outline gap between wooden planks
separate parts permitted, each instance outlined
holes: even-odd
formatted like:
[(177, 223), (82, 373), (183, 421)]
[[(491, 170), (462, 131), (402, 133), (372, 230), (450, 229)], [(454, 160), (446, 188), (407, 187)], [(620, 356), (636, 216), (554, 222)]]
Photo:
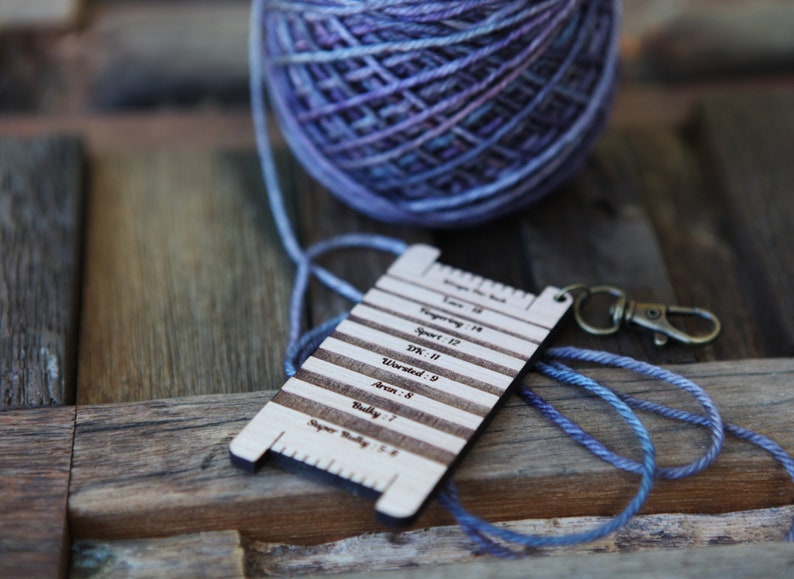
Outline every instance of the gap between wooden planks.
[[(248, 149), (254, 146), (254, 136), (249, 108), (229, 108), (224, 110), (156, 111), (77, 112), (34, 114), (4, 114), (0, 126), (0, 136), (20, 138), (62, 133), (77, 134), (83, 138), (89, 153), (124, 152), (175, 148)], [(617, 129), (675, 127), (687, 121), (696, 105), (706, 98), (727, 94), (739, 97), (756, 94), (760, 90), (773, 91), (791, 89), (794, 85), (794, 75), (780, 75), (776, 77), (714, 80), (680, 85), (656, 85), (634, 82), (623, 82), (616, 94), (616, 99), (610, 119), (610, 128)], [(272, 137), (277, 144), (282, 142), (280, 134), (273, 130)]]
[[(69, 576), (73, 579), (127, 575), (132, 568), (141, 576), (193, 576), (211, 571), (212, 576), (227, 577), (295, 576), (394, 571), (399, 578), (417, 574), (462, 577), (503, 576), (513, 563), (489, 557), (484, 558), (473, 549), (470, 541), (458, 526), (442, 526), (396, 534), (391, 532), (371, 533), (319, 545), (306, 546), (259, 542), (246, 539), (235, 531), (206, 532), (161, 538), (118, 540), (114, 541), (80, 540), (73, 545)], [(610, 572), (622, 568), (647, 576), (646, 568), (652, 561), (660, 561), (664, 577), (675, 576), (699, 577), (715, 570), (714, 559), (730, 561), (728, 567), (718, 566), (720, 578), (749, 557), (749, 568), (755, 576), (778, 577), (794, 565), (794, 544), (778, 544), (783, 529), (790, 524), (794, 508), (785, 507), (716, 515), (641, 515), (614, 534), (595, 542), (577, 546), (528, 550), (517, 571), (519, 577), (526, 577), (528, 565), (537, 576), (539, 564), (549, 576), (569, 576), (571, 570), (588, 570), (589, 575), (612, 576)], [(582, 531), (599, 523), (593, 517), (517, 521), (506, 525), (516, 532), (539, 534)]]
[[(273, 394), (253, 394), (195, 397), (139, 403), (78, 407), (71, 477), (69, 507), (70, 526), (75, 539), (120, 539), (165, 536), (205, 531), (236, 529), (250, 539), (284, 543), (312, 544), (384, 529), (374, 522), (373, 503), (267, 466), (256, 476), (233, 469), (228, 460), (228, 441)], [(465, 503), (481, 516), (494, 520), (613, 514), (619, 510), (634, 490), (636, 477), (621, 474), (580, 448), (518, 400), (513, 400), (502, 410), (455, 475)], [(783, 469), (761, 450), (730, 439), (721, 457), (707, 472), (684, 481), (658, 483), (644, 512), (716, 513), (788, 505), (794, 497), (794, 487)], [(711, 393), (726, 419), (763, 432), (788, 449), (794, 448), (794, 434), (789, 427), (794, 417), (794, 359), (707, 363), (672, 368), (694, 379)], [(618, 452), (637, 455), (636, 443), (607, 408), (531, 373), (530, 384)], [(707, 445), (706, 433), (650, 417), (647, 422), (657, 444), (661, 463), (686, 463)], [(658, 384), (604, 369), (592, 374), (630, 393), (695, 410), (694, 405), (684, 396)], [(417, 527), (450, 524), (451, 518), (434, 505), (418, 520)]]
[[(76, 111), (92, 107), (105, 109), (150, 106), (157, 103), (246, 102), (248, 71), (245, 44), (248, 26), (249, 3), (240, 1), (163, 3), (150, 1), (91, 3), (84, 28), (39, 44), (32, 74), (27, 68), (8, 83), (27, 87), (28, 92), (48, 95), (46, 104), (51, 110)], [(622, 32), (621, 55), (623, 72), (629, 78), (697, 78), (787, 71), (794, 48), (789, 26), (794, 9), (788, 0), (746, 0), (742, 2), (718, 2), (714, 0), (671, 0), (659, 5), (638, 0), (627, 0)]]

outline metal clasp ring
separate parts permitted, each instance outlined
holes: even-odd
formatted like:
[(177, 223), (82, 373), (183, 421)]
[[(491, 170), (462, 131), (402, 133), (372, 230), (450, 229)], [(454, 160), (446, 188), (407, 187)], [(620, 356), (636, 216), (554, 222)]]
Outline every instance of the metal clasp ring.
[[(562, 289), (557, 295), (558, 300), (568, 293), (579, 292), (574, 301), (574, 314), (577, 324), (588, 333), (596, 335), (608, 335), (616, 333), (622, 326), (632, 324), (652, 332), (656, 346), (662, 346), (670, 339), (689, 345), (703, 345), (713, 342), (718, 336), (721, 330), (721, 323), (715, 314), (708, 310), (700, 308), (654, 303), (646, 303), (629, 300), (625, 292), (618, 287), (607, 285), (587, 286), (580, 284), (573, 284)], [(607, 294), (616, 298), (615, 302), (609, 307), (611, 325), (598, 327), (590, 323), (584, 318), (583, 311), (584, 305), (589, 298), (599, 294)], [(711, 323), (711, 330), (703, 334), (694, 335), (678, 328), (669, 321), (668, 315), (690, 315), (705, 319)]]

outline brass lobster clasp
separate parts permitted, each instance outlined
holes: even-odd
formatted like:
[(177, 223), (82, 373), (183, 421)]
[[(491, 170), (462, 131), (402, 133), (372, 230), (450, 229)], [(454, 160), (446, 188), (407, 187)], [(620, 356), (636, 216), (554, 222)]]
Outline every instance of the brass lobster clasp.
[[(669, 338), (688, 345), (703, 345), (713, 342), (718, 336), (721, 330), (721, 323), (715, 314), (708, 310), (696, 307), (689, 307), (656, 303), (646, 303), (629, 300), (625, 292), (615, 286), (605, 285), (589, 286), (574, 284), (560, 290), (557, 296), (577, 292), (574, 304), (574, 314), (577, 324), (588, 333), (599, 335), (607, 335), (615, 333), (623, 326), (632, 324), (652, 332), (656, 346), (664, 346)], [(584, 306), (588, 299), (597, 294), (607, 294), (616, 298), (609, 308), (611, 324), (606, 326), (595, 326), (586, 320), (583, 313)], [(710, 329), (702, 334), (691, 334), (673, 325), (668, 318), (674, 316), (697, 316), (710, 322)]]

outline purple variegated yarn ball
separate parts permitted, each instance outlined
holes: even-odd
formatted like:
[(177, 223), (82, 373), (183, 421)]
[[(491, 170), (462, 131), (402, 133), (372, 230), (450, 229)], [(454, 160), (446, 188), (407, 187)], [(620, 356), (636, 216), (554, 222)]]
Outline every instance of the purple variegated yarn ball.
[(533, 202), (560, 185), (577, 171), (606, 122), (615, 83), (620, 10), (618, 0), (470, 0), (448, 1), (390, 0), (266, 0), (263, 21), (262, 65), (272, 106), (290, 148), (313, 176), (338, 197), (362, 213), (390, 222), (440, 227), (470, 226), (510, 213)]

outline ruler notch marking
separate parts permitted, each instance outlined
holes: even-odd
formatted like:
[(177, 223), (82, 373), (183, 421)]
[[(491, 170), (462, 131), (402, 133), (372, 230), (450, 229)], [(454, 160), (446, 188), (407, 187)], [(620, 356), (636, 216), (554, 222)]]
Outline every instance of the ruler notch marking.
[(546, 288), (538, 296), (438, 262), (439, 250), (416, 244), (399, 257), (347, 317), (275, 396), (233, 440), (230, 447), (234, 463), (247, 468), (254, 467), (271, 451), (277, 463), (313, 472), (380, 495), (375, 506), (379, 516), (394, 523), (412, 520), (500, 404), (570, 306), (570, 300), (556, 301), (556, 288)]
[[(442, 464), (450, 464), (455, 458), (457, 454), (426, 442), (392, 430), (381, 425), (376, 425), (366, 420), (327, 405), (321, 404), (290, 392), (280, 390), (272, 402), (310, 416), (314, 416), (343, 430), (342, 438), (350, 443), (352, 451), (358, 448), (362, 450), (368, 448), (374, 441), (397, 447), (398, 450), (408, 452)], [(348, 431), (348, 435), (343, 434)]]

